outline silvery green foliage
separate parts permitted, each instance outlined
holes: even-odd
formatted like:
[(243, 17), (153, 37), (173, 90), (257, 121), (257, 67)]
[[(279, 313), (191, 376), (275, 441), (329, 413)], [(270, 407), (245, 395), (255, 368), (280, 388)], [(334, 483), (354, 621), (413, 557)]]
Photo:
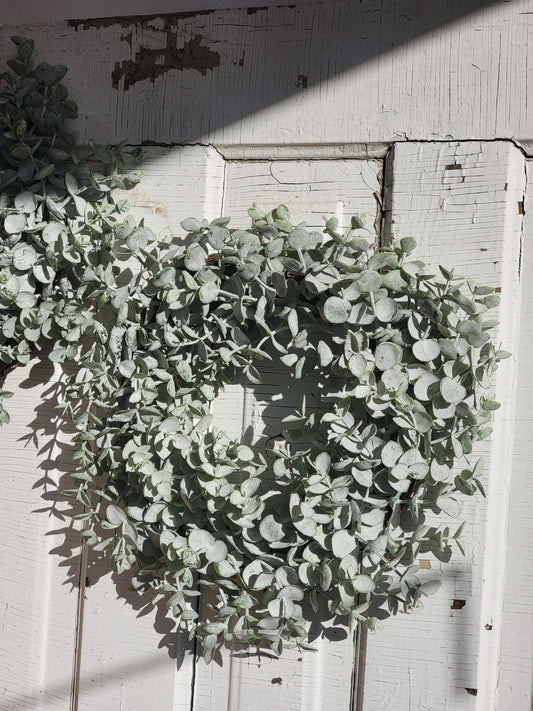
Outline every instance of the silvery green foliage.
[[(338, 623), (365, 621), (372, 630), (379, 625), (375, 611), (415, 610), (438, 583), (420, 578), (414, 563), (421, 550), (445, 551), (454, 537), (460, 546), (461, 526), (453, 536), (445, 522), (460, 514), (458, 494), (472, 495), (480, 488), (480, 462), (471, 460), (473, 442), (489, 436), (491, 412), (499, 405), (486, 392), (498, 361), (509, 354), (494, 349), (487, 332), (496, 325), (486, 312), (499, 302), (492, 288), (475, 285), (443, 268), (432, 276), (422, 262), (409, 256), (416, 244), (410, 237), (377, 252), (361, 235), (362, 220), (356, 216), (344, 232), (332, 217), (321, 234), (293, 224), (284, 205), (267, 214), (253, 207), (251, 228), (233, 229), (228, 218), (183, 221), (186, 239), (166, 229), (158, 235), (126, 213), (126, 205), (114, 202), (109, 191), (126, 180), (117, 173), (117, 153), (96, 149), (96, 157), (108, 165), (106, 172), (93, 173), (87, 160), (77, 162), (66, 147), (55, 164), (50, 154), (65, 137), (58, 117), (52, 128), (40, 128), (40, 116), (48, 116), (50, 97), (59, 92), (58, 107), (66, 102), (58, 67), (29, 70), (29, 42), (17, 39), (19, 55), (9, 75), (4, 75), (2, 156), (4, 161), (0, 255), (0, 356), (5, 364), (28, 362), (31, 351), (52, 342), (51, 360), (77, 363), (67, 385), (63, 413), (77, 428), (77, 489), (71, 493), (88, 507), (86, 539), (97, 550), (109, 552), (115, 572), (130, 571), (135, 589), (165, 597), (172, 614), (201, 642), (208, 661), (221, 644), (237, 641), (249, 646), (308, 648), (307, 604), (327, 612)], [(323, 407), (318, 411), (303, 407), (286, 418), (282, 446), (265, 450), (234, 441), (213, 426), (209, 406), (229, 382), (259, 383), (263, 364), (274, 360), (296, 379), (314, 375)], [(213, 601), (198, 614), (199, 584), (212, 590)], [(427, 511), (440, 514), (441, 526), (425, 524)], [(463, 471), (451, 471), (455, 461), (465, 458)]]
[[(32, 67), (33, 41), (14, 36), (18, 55), (7, 62), (11, 71), (0, 73), (0, 218), (2, 225), (0, 248), (0, 386), (3, 374), (12, 365), (28, 363), (32, 352), (39, 351), (45, 342), (63, 341), (63, 351), (53, 351), (53, 356), (75, 357), (81, 336), (93, 334), (101, 327), (94, 319), (96, 305), (85, 307), (82, 293), (77, 292), (86, 267), (97, 263), (106, 231), (114, 222), (122, 220), (126, 202), (115, 202), (109, 196), (113, 188), (130, 186), (139, 181), (139, 173), (121, 174), (122, 157), (121, 146), (111, 149), (93, 145), (80, 157), (73, 150), (74, 137), (64, 129), (65, 120), (75, 118), (78, 110), (61, 81), (67, 68), (42, 63)], [(1, 402), (10, 393), (0, 392), (0, 425), (10, 419)]]

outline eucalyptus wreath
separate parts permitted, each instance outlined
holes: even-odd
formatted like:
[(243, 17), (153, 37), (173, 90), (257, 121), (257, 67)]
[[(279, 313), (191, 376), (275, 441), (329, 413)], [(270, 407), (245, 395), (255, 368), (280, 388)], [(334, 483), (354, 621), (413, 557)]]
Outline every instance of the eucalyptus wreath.
[[(323, 234), (293, 223), (285, 205), (267, 213), (253, 207), (250, 228), (233, 229), (228, 218), (183, 220), (184, 238), (167, 228), (157, 235), (132, 217), (124, 200), (115, 201), (112, 190), (135, 184), (140, 173), (123, 171), (123, 149), (93, 145), (81, 155), (63, 124), (77, 113), (61, 82), (65, 68), (31, 64), (33, 41), (16, 37), (17, 54), (1, 77), (0, 266), (0, 358), (4, 373), (43, 350), (53, 362), (71, 363), (60, 411), (75, 427), (76, 487), (68, 492), (85, 506), (83, 538), (98, 551), (106, 551), (117, 574), (129, 571), (134, 589), (165, 598), (170, 611), (201, 643), (208, 661), (220, 645), (235, 641), (251, 646), (308, 648), (309, 607), (339, 624), (364, 622), (373, 630), (383, 615), (415, 610), (439, 582), (420, 576), (415, 560), (426, 550), (442, 556), (454, 539), (462, 550), (461, 526), (453, 534), (446, 520), (460, 516), (459, 495), (481, 491), (481, 461), (472, 455), (473, 443), (490, 435), (491, 412), (499, 406), (488, 392), (498, 361), (510, 354), (495, 348), (487, 334), (497, 323), (486, 313), (499, 302), (494, 291), (441, 267), (436, 275), (411, 255), (417, 243), (409, 236), (378, 250), (364, 237), (362, 217), (354, 216), (348, 229), (341, 230), (335, 218), (326, 219)], [(282, 422), (283, 430), (264, 447), (237, 442), (213, 424), (211, 405), (229, 383), (258, 384), (265, 362), (308, 384), (321, 404), (313, 408), (305, 401)], [(210, 602), (197, 606), (201, 588), (211, 590)]]

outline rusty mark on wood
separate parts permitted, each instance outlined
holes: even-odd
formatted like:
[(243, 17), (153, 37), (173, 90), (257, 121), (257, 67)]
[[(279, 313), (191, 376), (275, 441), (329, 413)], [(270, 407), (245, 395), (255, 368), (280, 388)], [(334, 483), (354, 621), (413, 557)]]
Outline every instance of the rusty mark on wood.
[(420, 569), (431, 569), (431, 561), (426, 559), (422, 559), (420, 560), (419, 561), (419, 565)]
[(485, 624), (485, 629), (489, 631), (493, 629), (493, 625), (491, 624)]
[(497, 293), (501, 293), (502, 289), (501, 287), (495, 287), (494, 291)]
[(202, 43), (202, 35), (197, 35), (192, 39), (184, 43), (182, 47), (177, 47), (177, 31), (167, 30), (167, 39), (165, 47), (156, 49), (141, 47), (136, 53), (134, 60), (126, 60), (116, 63), (112, 76), (112, 85), (117, 90), (122, 79), (125, 92), (137, 82), (146, 79), (154, 80), (172, 69), (182, 71), (188, 69), (193, 69), (204, 75), (210, 70), (220, 65), (220, 55)]
[(465, 600), (455, 599), (454, 599), (451, 606), (451, 609), (461, 609), (465, 606), (466, 602)]
[(477, 689), (473, 688), (465, 688), (466, 692), (470, 695), (475, 696), (477, 696)]
[(524, 203), (523, 201), (519, 201), (518, 204), (518, 214), (523, 215), (525, 214)]

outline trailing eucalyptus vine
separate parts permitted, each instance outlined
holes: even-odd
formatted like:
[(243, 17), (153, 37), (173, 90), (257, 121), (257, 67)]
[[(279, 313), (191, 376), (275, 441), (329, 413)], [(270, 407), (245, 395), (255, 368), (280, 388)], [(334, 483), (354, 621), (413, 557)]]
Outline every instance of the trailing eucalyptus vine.
[[(134, 588), (164, 597), (174, 616), (200, 640), (207, 660), (221, 644), (237, 641), (249, 646), (309, 648), (307, 604), (332, 616), (337, 624), (364, 622), (373, 630), (379, 625), (375, 610), (414, 611), (439, 582), (419, 576), (415, 562), (421, 551), (443, 552), (454, 538), (461, 548), (461, 527), (453, 534), (445, 521), (460, 514), (458, 495), (480, 491), (481, 462), (472, 457), (473, 442), (489, 436), (491, 412), (499, 406), (487, 392), (498, 361), (509, 354), (494, 348), (487, 334), (497, 323), (486, 315), (499, 301), (492, 289), (457, 277), (442, 266), (437, 276), (411, 255), (416, 245), (410, 236), (378, 251), (361, 235), (362, 219), (355, 215), (346, 231), (331, 217), (322, 234), (292, 223), (285, 205), (267, 213), (251, 208), (252, 226), (234, 230), (228, 218), (182, 221), (185, 238), (166, 229), (157, 235), (132, 217), (125, 202), (114, 200), (112, 190), (136, 183), (139, 173), (122, 173), (122, 146), (112, 149), (91, 145), (85, 154), (76, 153), (63, 121), (77, 115), (61, 81), (65, 68), (31, 64), (33, 41), (14, 37), (18, 53), (1, 76), (0, 112), (2, 169), (0, 173), (0, 359), (5, 373), (43, 349), (54, 362), (73, 364), (60, 410), (76, 427), (76, 488), (69, 492), (85, 505), (85, 540), (97, 550), (108, 552), (115, 572), (130, 571)], [(211, 404), (229, 383), (260, 383), (262, 363), (273, 362), (296, 380), (311, 377), (322, 407), (302, 406), (285, 419), (283, 433), (267, 448), (247, 446), (212, 425)], [(198, 610), (199, 585), (212, 590), (211, 601)]]

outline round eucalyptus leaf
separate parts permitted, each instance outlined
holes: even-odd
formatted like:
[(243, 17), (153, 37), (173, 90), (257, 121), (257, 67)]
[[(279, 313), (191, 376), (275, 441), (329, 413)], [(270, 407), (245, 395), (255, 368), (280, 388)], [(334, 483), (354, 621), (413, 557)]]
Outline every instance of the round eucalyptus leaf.
[(27, 191), (25, 191), (20, 193), (15, 197), (14, 202), (15, 207), (19, 212), (24, 213), (28, 215), (36, 211), (37, 205), (37, 201), (34, 194)]
[(140, 250), (145, 248), (150, 240), (150, 235), (149, 231), (144, 228), (140, 228), (135, 230), (127, 237), (126, 242), (128, 247), (132, 252), (136, 253)]
[(422, 362), (429, 362), (435, 360), (441, 353), (439, 342), (433, 339), (423, 339), (413, 344), (413, 353), (418, 360)]
[(299, 250), (306, 250), (311, 246), (312, 242), (311, 238), (308, 232), (304, 230), (300, 229), (293, 229), (289, 234), (287, 238), (287, 242), (292, 249)]
[(214, 542), (213, 537), (209, 532), (203, 529), (196, 530), (193, 530), (189, 533), (188, 542), (190, 549), (196, 552), (205, 551), (213, 546)]
[(217, 299), (219, 293), (219, 289), (218, 285), (214, 282), (210, 281), (203, 284), (200, 288), (198, 293), (201, 303), (206, 304), (213, 302)]
[(394, 292), (403, 292), (406, 287), (408, 283), (404, 278), (401, 273), (400, 269), (395, 269), (382, 275), (382, 283), (389, 291)]
[(375, 353), (375, 358), (376, 366), (379, 370), (384, 371), (392, 368), (398, 364), (402, 357), (402, 349), (394, 343), (388, 342), (383, 343), (379, 343), (376, 348)]
[(187, 250), (184, 259), (184, 264), (185, 268), (191, 271), (198, 271), (204, 267), (208, 256), (206, 251), (200, 246), (195, 244)]
[(360, 289), (362, 293), (374, 292), (378, 290), (382, 285), (382, 281), (381, 277), (379, 273), (371, 269), (367, 269), (360, 274), (358, 278), (358, 284)]
[(323, 306), (324, 318), (331, 323), (338, 324), (346, 322), (351, 310), (351, 304), (344, 299), (335, 296), (331, 296), (325, 301)]
[(394, 320), (398, 310), (398, 307), (395, 301), (391, 298), (384, 298), (377, 302), (374, 307), (374, 312), (376, 316), (380, 321), (388, 323)]
[(33, 267), (37, 259), (37, 253), (31, 245), (24, 242), (19, 242), (13, 249), (12, 254), (13, 266), (20, 271), (27, 271)]
[(405, 392), (408, 387), (408, 377), (405, 371), (396, 366), (387, 370), (382, 373), (381, 380), (387, 391), (396, 393)]
[(37, 297), (35, 293), (27, 291), (20, 291), (16, 294), (15, 301), (16, 305), (20, 308), (30, 308), (34, 307), (37, 301)]
[(275, 519), (273, 515), (269, 515), (262, 520), (259, 526), (259, 530), (262, 536), (266, 541), (271, 542), (283, 540), (284, 532), (282, 524)]
[(200, 231), (201, 227), (200, 221), (195, 218), (187, 218), (180, 222), (181, 227), (187, 232), (191, 233)]
[(367, 594), (372, 592), (376, 588), (375, 584), (371, 577), (367, 575), (356, 575), (351, 581), (355, 592), (363, 594)]
[(365, 373), (368, 367), (368, 363), (366, 359), (360, 354), (353, 354), (350, 358), (348, 362), (348, 367), (350, 371), (354, 376), (358, 377), (362, 377)]
[(333, 555), (337, 558), (343, 558), (356, 550), (357, 546), (356, 540), (346, 529), (342, 529), (335, 532), (331, 539), (331, 544)]
[(439, 387), (440, 379), (432, 373), (427, 372), (418, 377), (414, 384), (413, 389), (415, 397), (420, 401), (427, 401), (431, 399), (439, 392)]
[(445, 377), (440, 382), (440, 391), (443, 399), (450, 404), (457, 404), (466, 398), (466, 389), (458, 380)]
[(117, 526), (122, 524), (127, 521), (128, 517), (126, 512), (120, 507), (113, 504), (108, 504), (106, 511), (106, 517), (107, 521), (113, 525)]
[(390, 468), (392, 468), (400, 458), (403, 453), (403, 449), (401, 445), (397, 442), (391, 440), (385, 444), (381, 452), (381, 460), (384, 465)]
[(23, 232), (27, 225), (27, 221), (25, 215), (20, 213), (18, 214), (11, 214), (7, 215), (4, 219), (4, 229), (7, 234), (19, 234)]
[(205, 552), (205, 556), (208, 561), (214, 563), (221, 563), (226, 557), (228, 553), (228, 549), (226, 545), (223, 541), (218, 540), (213, 543)]
[(416, 240), (412, 237), (408, 236), (401, 239), (400, 242), (400, 247), (403, 252), (407, 254), (411, 253), (416, 248), (417, 244)]
[(456, 518), (460, 515), (461, 511), (460, 505), (454, 497), (446, 495), (437, 498), (436, 503), (437, 507), (442, 511), (454, 518)]

